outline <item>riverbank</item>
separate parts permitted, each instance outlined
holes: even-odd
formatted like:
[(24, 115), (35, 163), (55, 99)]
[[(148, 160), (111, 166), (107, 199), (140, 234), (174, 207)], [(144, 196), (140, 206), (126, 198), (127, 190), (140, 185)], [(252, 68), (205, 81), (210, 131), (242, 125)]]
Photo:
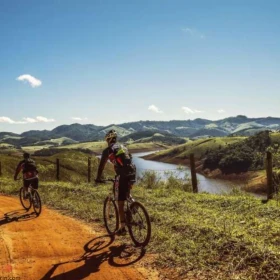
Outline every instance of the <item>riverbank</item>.
[[(223, 174), (220, 169), (216, 169), (211, 171), (208, 169), (203, 169), (203, 160), (196, 160), (195, 163), (196, 168), (196, 172), (208, 178), (215, 179), (219, 179), (233, 182), (238, 185), (239, 183), (242, 187), (242, 190), (252, 193), (264, 195), (266, 194), (267, 185), (266, 184), (266, 177), (265, 170), (255, 171), (250, 171), (243, 173), (235, 174), (237, 173), (229, 174)], [(176, 157), (172, 158), (159, 154), (150, 154), (142, 157), (147, 160), (149, 160), (180, 165), (190, 167), (190, 162), (188, 158), (180, 158)]]

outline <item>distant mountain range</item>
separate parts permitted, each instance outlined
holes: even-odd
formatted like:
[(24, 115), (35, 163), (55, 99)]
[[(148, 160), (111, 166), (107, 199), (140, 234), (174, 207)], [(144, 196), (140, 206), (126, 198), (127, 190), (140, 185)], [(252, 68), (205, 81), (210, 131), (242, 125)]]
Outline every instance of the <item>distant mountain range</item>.
[[(107, 131), (111, 129), (115, 129), (119, 136), (120, 140), (127, 141), (149, 141), (163, 137), (170, 137), (173, 139), (183, 137), (196, 138), (213, 136), (242, 135), (248, 136), (264, 130), (280, 130), (280, 118), (269, 117), (263, 118), (249, 118), (243, 115), (236, 116), (214, 121), (205, 119), (198, 118), (194, 120), (151, 121), (141, 121), (105, 126), (98, 126), (91, 124), (84, 125), (80, 124), (63, 125), (59, 126), (52, 130), (32, 130), (19, 134), (7, 132), (0, 132), (0, 142), (20, 146), (49, 143), (69, 144), (78, 142), (95, 141), (102, 140)], [(56, 141), (53, 139), (62, 139)]]

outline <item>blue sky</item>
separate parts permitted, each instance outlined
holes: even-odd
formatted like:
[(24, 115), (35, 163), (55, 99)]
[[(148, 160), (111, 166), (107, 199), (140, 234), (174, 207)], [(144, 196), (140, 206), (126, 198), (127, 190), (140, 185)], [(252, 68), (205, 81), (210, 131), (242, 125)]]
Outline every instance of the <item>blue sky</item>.
[(62, 0), (58, 1), (48, 0), (0, 0), (0, 131), (20, 132), (36, 129), (52, 129), (58, 125), (74, 123), (105, 125), (142, 120), (164, 120), (206, 118), (214, 120), (241, 114), (251, 117), (280, 117), (280, 62), (280, 1), (214, 0), (150, 0), (132, 1)]

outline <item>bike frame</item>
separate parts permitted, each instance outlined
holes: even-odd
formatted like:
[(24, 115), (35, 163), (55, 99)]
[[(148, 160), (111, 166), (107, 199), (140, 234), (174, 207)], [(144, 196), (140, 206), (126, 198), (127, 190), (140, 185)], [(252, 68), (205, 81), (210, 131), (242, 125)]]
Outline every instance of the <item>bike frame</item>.
[[(116, 179), (107, 179), (103, 181), (105, 181), (112, 182), (113, 184), (113, 188), (111, 192), (110, 190), (109, 196), (112, 200), (117, 201), (119, 200), (117, 199), (116, 198), (116, 190), (118, 193), (119, 189), (119, 181)], [(127, 204), (129, 205), (133, 203), (134, 201), (135, 203), (135, 199), (132, 196), (130, 191), (126, 198)]]
[[(146, 246), (149, 242), (151, 235), (151, 225), (149, 216), (147, 211), (144, 206), (133, 198), (130, 192), (129, 192), (126, 198), (126, 202), (124, 204), (125, 223), (128, 228), (129, 233), (132, 240), (136, 246)], [(116, 192), (118, 192), (119, 185), (118, 182), (118, 178), (114, 179), (107, 179), (102, 182), (112, 182), (113, 184), (112, 190), (106, 198), (104, 202), (103, 212), (104, 218), (105, 226), (109, 234), (114, 234), (118, 228), (119, 224), (119, 209), (116, 201), (119, 201), (115, 198), (117, 197)], [(109, 227), (108, 221), (110, 221), (110, 217), (107, 218), (106, 213), (106, 209), (110, 209), (113, 206), (116, 217), (116, 223), (113, 218), (113, 228), (111, 228), (111, 224)], [(146, 231), (145, 235), (140, 234), (140, 241), (136, 233), (143, 229)], [(146, 238), (143, 241), (141, 238), (143, 236)], [(138, 228), (138, 231), (134, 231), (135, 228)], [(112, 204), (107, 202), (109, 201), (113, 202)]]

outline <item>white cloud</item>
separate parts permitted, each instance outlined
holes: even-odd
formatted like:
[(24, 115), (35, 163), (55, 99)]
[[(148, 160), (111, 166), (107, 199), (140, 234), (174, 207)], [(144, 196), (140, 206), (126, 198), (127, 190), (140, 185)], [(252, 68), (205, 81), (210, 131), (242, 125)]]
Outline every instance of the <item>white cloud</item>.
[(51, 122), (55, 122), (55, 120), (53, 119), (49, 119), (45, 117), (39, 116), (35, 117), (37, 118), (28, 118), (30, 117), (23, 118), (26, 124), (27, 123), (31, 123), (46, 122), (44, 123)]
[(3, 116), (1, 117), (0, 118), (0, 122), (3, 123), (15, 123), (15, 121), (14, 121), (8, 117)]
[(204, 112), (199, 110), (193, 109), (191, 109), (187, 107), (182, 107), (182, 109), (186, 114), (190, 114), (201, 113)]
[(37, 122), (37, 120), (32, 118), (26, 117), (28, 118), (23, 118), (26, 122), (27, 123), (33, 123)]
[(20, 121), (15, 121), (8, 117), (3, 116), (1, 117), (0, 118), (0, 123), (4, 123), (15, 124), (23, 124), (26, 122)]
[(36, 119), (38, 122), (55, 122), (55, 120), (53, 119), (49, 119), (45, 117), (39, 116), (37, 116)]
[(205, 37), (206, 36), (202, 33), (193, 28), (185, 27), (187, 28), (183, 28), (181, 29), (183, 32), (195, 37), (197, 37), (201, 39), (204, 39)]
[(148, 110), (150, 110), (157, 113), (163, 113), (163, 111), (159, 110), (159, 108), (154, 105), (150, 105), (148, 108)]
[(218, 113), (225, 113), (225, 110), (221, 109), (217, 110)]
[(19, 76), (16, 80), (20, 81), (29, 82), (29, 83), (33, 88), (38, 87), (42, 85), (42, 82), (38, 79), (28, 74), (26, 74)]
[(73, 117), (70, 119), (78, 121), (84, 121), (89, 119), (87, 117), (83, 118), (79, 117)]
[(51, 122), (55, 122), (55, 120), (53, 119), (49, 119), (45, 117), (39, 116), (35, 117), (37, 118), (33, 118), (27, 117), (22, 119), (25, 121), (15, 121), (8, 117), (3, 116), (1, 117), (0, 118), (0, 123), (18, 124), (36, 123), (41, 122), (46, 122), (44, 123)]

